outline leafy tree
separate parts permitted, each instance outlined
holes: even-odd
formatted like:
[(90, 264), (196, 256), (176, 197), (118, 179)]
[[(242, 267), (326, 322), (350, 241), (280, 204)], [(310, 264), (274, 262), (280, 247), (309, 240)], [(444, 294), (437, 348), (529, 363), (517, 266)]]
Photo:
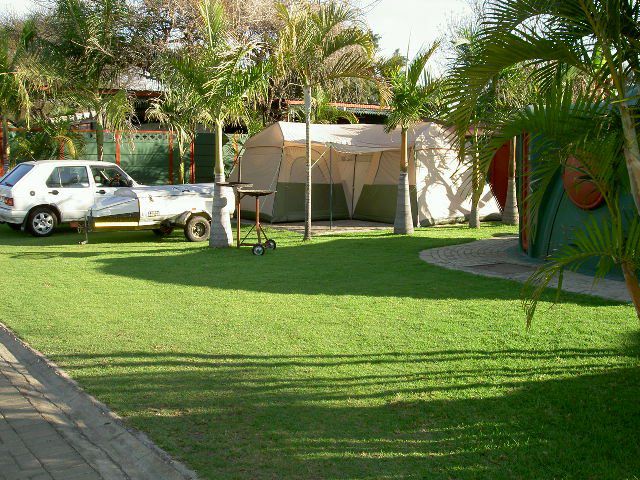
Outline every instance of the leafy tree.
[(289, 77), (300, 83), (304, 96), (304, 106), (306, 129), (306, 147), (307, 171), (305, 201), (305, 229), (304, 240), (311, 239), (311, 223), (312, 163), (310, 130), (312, 111), (312, 98), (314, 89), (336, 83), (348, 78), (360, 78), (369, 80), (374, 78), (373, 58), (374, 44), (371, 34), (362, 27), (355, 10), (347, 6), (332, 1), (315, 7), (306, 3), (290, 8), (281, 3), (277, 5), (279, 17), (283, 25), (278, 34), (276, 56), (278, 69)]
[(0, 114), (2, 125), (2, 151), (0, 155), (0, 167), (10, 163), (9, 128), (9, 122), (14, 123), (23, 118), (29, 125), (33, 103), (33, 96), (46, 85), (46, 78), (43, 74), (33, 47), (37, 33), (35, 20), (29, 19), (23, 23), (17, 37), (11, 25), (4, 25), (0, 30)]
[(89, 2), (81, 0), (57, 0), (54, 13), (49, 19), (49, 37), (50, 47), (56, 58), (55, 62), (60, 79), (58, 95), (62, 96), (69, 104), (86, 109), (94, 115), (96, 130), (96, 140), (98, 160), (103, 160), (104, 152), (104, 129), (115, 131), (127, 131), (132, 129), (131, 120), (135, 112), (133, 101), (124, 89), (115, 88), (119, 83), (122, 73), (127, 71), (131, 65), (131, 38), (130, 34), (131, 12), (126, 0), (97, 0)]
[(216, 141), (214, 170), (217, 183), (225, 180), (222, 150), (222, 135), (225, 124), (238, 122), (248, 115), (248, 107), (258, 94), (265, 81), (260, 65), (254, 60), (261, 44), (255, 40), (233, 36), (228, 24), (223, 4), (220, 0), (200, 0), (199, 7), (198, 27), (203, 34), (203, 42), (167, 53), (156, 67), (166, 86), (172, 93), (156, 106), (157, 115), (167, 123), (172, 123), (174, 131), (181, 131), (188, 136), (194, 136), (196, 124), (214, 128)]
[(587, 84), (600, 93), (601, 100), (618, 111), (621, 119), (625, 146), (621, 153), (624, 157), (632, 193), (638, 212), (640, 212), (640, 151), (636, 118), (638, 107), (633, 103), (640, 65), (640, 2), (633, 0), (571, 0), (559, 1), (537, 0), (490, 0), (486, 12), (486, 18), (479, 34), (478, 48), (473, 62), (465, 67), (463, 73), (468, 79), (465, 90), (460, 92), (458, 99), (457, 124), (462, 125), (472, 120), (478, 99), (495, 76), (507, 68), (517, 65), (525, 66), (531, 73), (530, 78), (545, 88), (555, 85), (566, 75), (580, 75)]
[(388, 72), (391, 93), (389, 104), (391, 108), (391, 112), (387, 120), (387, 132), (399, 127), (401, 131), (401, 150), (400, 171), (394, 229), (394, 234), (410, 234), (414, 232), (413, 218), (411, 209), (408, 167), (408, 130), (413, 125), (432, 115), (440, 83), (432, 78), (426, 70), (426, 65), (438, 47), (439, 43), (434, 43), (430, 48), (421, 50), (406, 67), (398, 62)]

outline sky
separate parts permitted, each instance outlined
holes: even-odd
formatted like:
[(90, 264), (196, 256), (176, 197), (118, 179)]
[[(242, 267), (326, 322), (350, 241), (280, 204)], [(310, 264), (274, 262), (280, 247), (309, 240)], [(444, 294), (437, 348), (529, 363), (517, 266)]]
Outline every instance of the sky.
[[(429, 45), (445, 32), (450, 20), (470, 15), (470, 8), (467, 0), (358, 0), (362, 9), (366, 12), (367, 20), (373, 31), (381, 36), (381, 49), (383, 54), (388, 56), (396, 49), (400, 49), (402, 53), (406, 53), (408, 48), (411, 57), (423, 46)], [(7, 10), (19, 13), (27, 12), (35, 5), (35, 0), (0, 0), (0, 11)]]

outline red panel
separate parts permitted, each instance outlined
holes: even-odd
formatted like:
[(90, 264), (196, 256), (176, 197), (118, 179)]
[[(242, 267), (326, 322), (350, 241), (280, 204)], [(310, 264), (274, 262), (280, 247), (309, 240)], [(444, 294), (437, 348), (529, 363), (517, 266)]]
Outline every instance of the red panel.
[(595, 209), (603, 203), (604, 199), (601, 193), (596, 186), (583, 169), (583, 163), (575, 157), (570, 156), (567, 160), (563, 176), (563, 182), (564, 188), (572, 202), (580, 208), (586, 210)]
[(116, 164), (119, 165), (121, 164), (121, 134), (119, 133), (115, 133), (115, 147), (116, 151), (115, 154)]
[(528, 252), (529, 214), (528, 210), (529, 206), (528, 198), (530, 185), (530, 171), (529, 140), (529, 136), (526, 132), (522, 137), (523, 141), (523, 149), (522, 170), (523, 174), (521, 183), (522, 187), (521, 197), (523, 201), (522, 221), (520, 223), (520, 234), (521, 246), (524, 252)]
[(505, 208), (508, 186), (508, 175), (510, 152), (510, 141), (501, 147), (496, 153), (492, 161), (489, 173), (489, 180), (492, 191), (501, 210)]
[(190, 183), (195, 183), (195, 146), (194, 141), (192, 141), (190, 147)]
[(168, 141), (169, 139), (168, 155), (168, 164), (169, 182), (170, 184), (174, 184), (174, 176), (173, 153), (173, 137), (172, 133), (168, 133), (169, 136)]

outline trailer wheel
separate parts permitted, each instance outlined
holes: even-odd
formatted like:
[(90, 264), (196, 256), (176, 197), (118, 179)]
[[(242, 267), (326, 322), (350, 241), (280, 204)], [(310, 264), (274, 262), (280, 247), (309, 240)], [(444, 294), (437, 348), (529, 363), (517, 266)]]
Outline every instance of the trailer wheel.
[(163, 237), (167, 237), (171, 235), (174, 229), (172, 227), (168, 226), (161, 226), (160, 228), (154, 229), (153, 228), (153, 233), (157, 236), (163, 238)]
[(274, 240), (270, 239), (265, 243), (265, 248), (269, 250), (275, 250), (277, 246), (276, 242)]
[(211, 225), (208, 219), (202, 216), (196, 215), (190, 218), (184, 228), (185, 237), (191, 242), (203, 242), (209, 240), (211, 229)]
[(252, 247), (252, 251), (253, 255), (257, 256), (261, 256), (264, 255), (265, 251), (265, 249), (263, 245), (261, 244), (256, 244)]

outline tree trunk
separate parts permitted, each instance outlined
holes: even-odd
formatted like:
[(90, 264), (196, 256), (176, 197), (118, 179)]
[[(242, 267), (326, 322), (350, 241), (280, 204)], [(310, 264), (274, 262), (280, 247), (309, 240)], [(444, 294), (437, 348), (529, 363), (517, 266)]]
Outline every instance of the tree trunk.
[(216, 121), (215, 126), (215, 158), (214, 175), (216, 183), (221, 183), (225, 182), (224, 162), (223, 155), (223, 121)]
[(627, 263), (623, 263), (622, 268), (625, 280), (626, 285), (633, 302), (639, 321), (640, 319), (640, 285), (638, 279), (637, 273), (635, 269), (631, 264)]
[(5, 116), (3, 114), (2, 119), (2, 151), (0, 157), (0, 169), (4, 172), (6, 168), (11, 168), (10, 150), (8, 126), (8, 122)]
[(103, 161), (104, 153), (104, 126), (103, 128), (102, 118), (100, 112), (96, 116), (96, 135), (97, 157), (97, 161)]
[(517, 201), (516, 176), (516, 147), (517, 149), (516, 137), (514, 137), (511, 142), (510, 147), (510, 152), (508, 170), (508, 183), (506, 201), (501, 222), (506, 225), (519, 225), (519, 215)]
[(394, 234), (406, 235), (410, 235), (414, 233), (414, 228), (413, 221), (410, 198), (410, 190), (408, 170), (408, 149), (407, 128), (403, 127), (401, 131), (401, 149), (400, 174), (398, 184), (396, 211), (394, 226)]
[(311, 96), (312, 94), (310, 85), (304, 85), (304, 105), (306, 129), (306, 150), (307, 170), (305, 196), (305, 228), (303, 241), (307, 241), (311, 239), (312, 207), (312, 164), (311, 141)]
[(635, 123), (628, 106), (626, 102), (622, 102), (619, 106), (625, 140), (625, 147), (624, 151), (627, 169), (630, 181), (632, 194), (638, 214), (640, 214), (640, 150)]
[(182, 154), (181, 153), (179, 163), (178, 180), (179, 184), (185, 184), (185, 164), (184, 159)]
[[(472, 186), (471, 207), (469, 221), (469, 228), (480, 228), (479, 202), (482, 191), (480, 187), (480, 183), (479, 160), (477, 151), (474, 151), (474, 156), (471, 173), (472, 177), (471, 182)], [(477, 129), (475, 127), (474, 141), (475, 139), (474, 149), (477, 149), (478, 140)]]

